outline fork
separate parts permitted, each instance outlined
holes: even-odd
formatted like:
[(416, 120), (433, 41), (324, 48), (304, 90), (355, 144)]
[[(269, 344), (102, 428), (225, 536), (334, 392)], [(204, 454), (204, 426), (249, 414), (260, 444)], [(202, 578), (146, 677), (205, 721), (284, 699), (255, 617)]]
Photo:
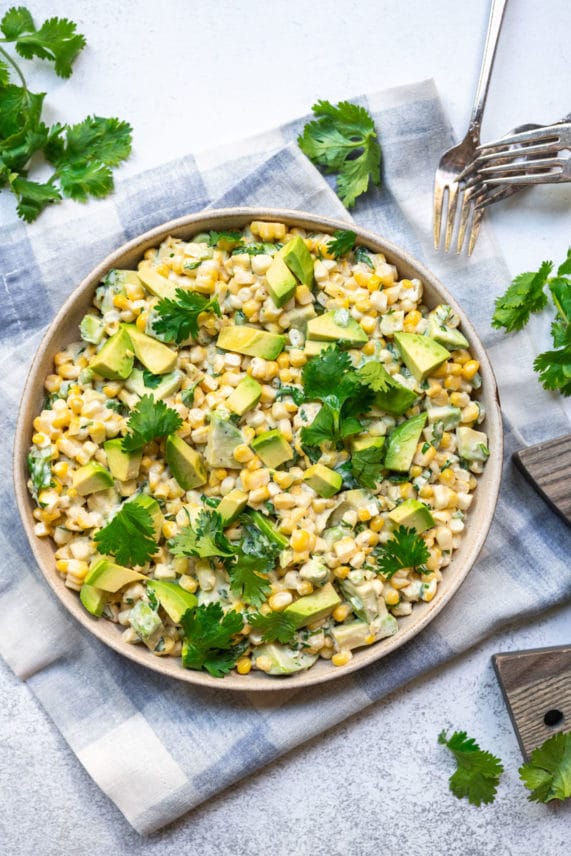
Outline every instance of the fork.
[[(458, 177), (475, 157), (480, 141), (480, 130), (491, 74), (507, 0), (492, 0), (484, 53), (475, 99), (467, 133), (461, 142), (447, 151), (442, 156), (435, 174), (433, 201), (433, 232), (434, 248), (438, 250), (441, 237), (444, 196), (447, 195), (447, 208), (444, 244), (444, 251), (448, 253), (454, 230), (460, 188)], [(479, 221), (482, 215), (474, 213), (468, 251), (471, 254), (479, 229)], [(465, 230), (472, 205), (469, 201), (466, 207), (463, 200), (461, 220), (464, 224), (461, 243), (457, 244), (457, 252), (461, 251)]]
[[(487, 185), (498, 187), (518, 186), (528, 184), (571, 182), (571, 155), (564, 157), (556, 157), (564, 149), (571, 149), (571, 121), (564, 122), (513, 135), (482, 147), (486, 152), (480, 154), (475, 163), (480, 178)], [(512, 146), (508, 151), (497, 152), (501, 144)]]

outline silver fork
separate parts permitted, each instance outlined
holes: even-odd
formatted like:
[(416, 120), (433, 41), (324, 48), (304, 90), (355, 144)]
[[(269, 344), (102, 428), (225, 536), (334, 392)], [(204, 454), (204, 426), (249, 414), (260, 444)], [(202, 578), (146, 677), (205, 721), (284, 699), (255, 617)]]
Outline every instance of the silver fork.
[[(480, 143), (480, 129), (494, 60), (500, 31), (507, 0), (492, 0), (484, 53), (474, 104), (466, 136), (461, 142), (443, 154), (435, 174), (433, 205), (433, 237), (435, 250), (439, 248), (441, 236), (444, 198), (447, 195), (447, 208), (444, 247), (445, 253), (449, 249), (454, 230), (460, 188), (458, 177), (475, 157)], [(479, 221), (475, 226), (476, 212), (474, 213), (468, 251), (472, 252), (479, 227)], [(465, 230), (471, 207), (471, 202), (465, 212), (463, 201), (461, 219), (464, 223)], [(462, 243), (457, 248), (457, 252), (461, 251)]]
[[(538, 129), (516, 134), (485, 146), (485, 152), (478, 157), (475, 163), (480, 178), (485, 184), (505, 187), (529, 184), (571, 182), (571, 155), (564, 157), (556, 157), (563, 150), (571, 150), (571, 122), (567, 121)], [(499, 152), (498, 148), (502, 143), (511, 147), (508, 151)]]

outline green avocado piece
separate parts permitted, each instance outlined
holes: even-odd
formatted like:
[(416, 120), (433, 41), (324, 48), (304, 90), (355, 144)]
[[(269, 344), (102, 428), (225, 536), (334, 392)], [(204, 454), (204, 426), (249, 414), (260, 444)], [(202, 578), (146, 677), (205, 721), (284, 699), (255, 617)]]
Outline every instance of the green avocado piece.
[(399, 472), (408, 472), (411, 465), (422, 430), (426, 422), (427, 417), (426, 413), (420, 413), (397, 426), (389, 435), (387, 444), (384, 464), (387, 469)]
[(375, 436), (367, 435), (365, 436), (358, 436), (353, 438), (350, 443), (352, 452), (359, 452), (364, 451), (370, 448), (383, 449), (385, 442), (385, 436)]
[(403, 526), (414, 529), (417, 533), (421, 533), (433, 527), (435, 523), (429, 508), (423, 503), (415, 499), (409, 499), (404, 501), (389, 512), (388, 516), (391, 521), (398, 526)]
[(347, 309), (339, 309), (324, 313), (308, 321), (307, 326), (307, 335), (310, 340), (337, 342), (347, 345), (360, 346), (368, 342), (368, 336), (358, 323), (349, 313)]
[(341, 474), (321, 464), (317, 463), (307, 468), (304, 474), (304, 481), (308, 483), (319, 495), (325, 498), (329, 498), (335, 494), (341, 489), (343, 480)]
[(342, 601), (331, 583), (326, 583), (322, 588), (309, 595), (300, 598), (291, 604), (284, 610), (284, 614), (287, 615), (294, 621), (296, 628), (298, 628), (317, 621), (328, 616)]
[(133, 324), (128, 324), (124, 328), (132, 343), (133, 350), (138, 360), (152, 373), (156, 375), (161, 375), (171, 371), (175, 368), (177, 360), (177, 354), (175, 350), (142, 332)]
[(128, 481), (138, 476), (142, 457), (142, 450), (130, 452), (122, 450), (122, 438), (115, 438), (104, 442), (104, 450), (106, 454), (109, 469), (114, 478), (120, 481)]
[(99, 344), (104, 334), (104, 323), (102, 317), (87, 313), (80, 323), (80, 334), (82, 339), (87, 342), (95, 344)]
[(120, 327), (118, 331), (109, 338), (91, 360), (88, 367), (102, 378), (117, 380), (126, 379), (132, 371), (134, 362), (134, 355), (132, 343), (124, 327)]
[(457, 445), (457, 452), (459, 457), (468, 461), (477, 461), (484, 462), (488, 459), (489, 455), (488, 439), (486, 433), (478, 431), (468, 427), (463, 426), (456, 429)]
[(469, 347), (469, 343), (465, 336), (457, 329), (439, 323), (433, 315), (429, 320), (427, 331), (427, 335), (443, 346), (452, 350), (462, 349)]
[[(371, 581), (366, 581), (360, 584), (356, 584), (345, 578), (340, 584), (342, 592), (353, 608), (353, 610), (358, 617), (370, 623), (379, 616), (380, 610), (379, 598)], [(385, 612), (386, 608), (383, 601), (383, 607), (382, 611)]]
[(314, 261), (303, 239), (299, 236), (295, 236), (279, 251), (278, 255), (282, 257), (288, 267), (300, 282), (312, 289), (314, 282)]
[(273, 301), (277, 307), (281, 307), (289, 301), (293, 295), (297, 285), (297, 281), (280, 255), (276, 254), (273, 258), (269, 268), (265, 274), (268, 286), (268, 290)]
[(384, 411), (393, 415), (401, 415), (412, 406), (417, 397), (417, 393), (395, 380), (391, 380), (389, 388), (385, 391), (376, 393), (374, 402), (376, 407)]
[(102, 558), (96, 562), (85, 577), (84, 584), (92, 586), (104, 591), (113, 593), (128, 584), (141, 580), (146, 580), (145, 576), (129, 568), (114, 563), (108, 559)]
[(207, 482), (207, 472), (201, 455), (180, 437), (176, 435), (168, 435), (166, 442), (166, 457), (168, 465), (175, 479), (184, 490), (191, 490)]
[(394, 338), (405, 364), (418, 382), (422, 382), (450, 357), (450, 352), (436, 341), (427, 336), (411, 333), (402, 333), (398, 332), (394, 334)]
[(324, 350), (331, 346), (330, 342), (323, 341), (319, 341), (307, 340), (304, 347), (304, 351), (307, 356), (317, 356)]
[(158, 630), (162, 628), (162, 622), (158, 614), (149, 604), (142, 600), (138, 600), (129, 613), (129, 622), (134, 631), (144, 640), (149, 640)]
[(146, 494), (138, 494), (126, 501), (132, 502), (145, 509), (148, 510), (151, 516), (156, 540), (160, 535), (164, 521), (164, 517), (158, 502), (152, 497)]
[(179, 624), (182, 617), (187, 610), (195, 607), (198, 602), (196, 596), (182, 588), (178, 583), (168, 581), (154, 580), (150, 580), (147, 585), (147, 590), (152, 591), (169, 617), (175, 624)]
[(317, 314), (313, 305), (314, 304), (307, 304), (303, 306), (296, 306), (282, 314), (284, 325), (287, 320), (287, 327), (304, 331), (306, 330), (307, 323), (311, 318), (315, 318)]
[(247, 375), (243, 380), (240, 381), (234, 390), (226, 400), (226, 406), (235, 413), (240, 416), (257, 404), (260, 399), (262, 391), (262, 387), (256, 380)]
[(144, 373), (141, 369), (134, 368), (131, 374), (125, 383), (125, 387), (129, 392), (133, 392), (141, 397), (144, 395), (152, 395), (155, 401), (162, 400), (174, 395), (180, 388), (184, 375), (178, 368), (174, 371), (160, 376), (160, 381), (155, 387), (145, 386)]
[(87, 611), (99, 618), (103, 612), (107, 598), (104, 592), (92, 585), (84, 583), (81, 588), (79, 594), (80, 600)]
[(438, 422), (442, 423), (444, 429), (447, 430), (454, 428), (460, 423), (462, 414), (460, 408), (450, 405), (445, 405), (441, 406), (433, 406), (427, 408), (428, 422), (431, 424)]
[(375, 639), (368, 624), (365, 621), (358, 620), (336, 626), (331, 631), (337, 650), (349, 650), (371, 644)]
[(112, 475), (108, 470), (98, 463), (91, 461), (74, 472), (73, 477), (73, 487), (81, 497), (103, 490), (113, 486), (114, 480)]
[(273, 429), (262, 433), (254, 438), (251, 443), (252, 448), (260, 458), (265, 466), (275, 469), (285, 462), (293, 459), (293, 451), (290, 444), (279, 430)]
[(289, 543), (288, 539), (278, 531), (272, 522), (265, 515), (258, 511), (252, 510), (248, 515), (259, 530), (263, 532), (269, 540), (273, 542), (282, 550), (286, 549), (288, 547)]
[(205, 455), (207, 463), (212, 467), (221, 468), (240, 468), (240, 464), (236, 460), (233, 453), (236, 447), (244, 443), (244, 437), (242, 433), (231, 420), (225, 419), (214, 412), (211, 417), (208, 440)]
[(138, 268), (138, 277), (148, 291), (152, 294), (160, 298), (175, 299), (177, 285), (158, 273), (149, 260), (141, 261)]
[(281, 352), (285, 345), (285, 337), (280, 334), (275, 334), (246, 325), (229, 325), (220, 331), (216, 346), (224, 350), (233, 351), (244, 355), (255, 356), (268, 360), (274, 360)]
[(256, 648), (255, 653), (256, 657), (265, 657), (270, 661), (271, 667), (267, 670), (263, 670), (270, 675), (287, 675), (310, 668), (316, 661), (319, 655), (315, 655), (302, 651), (296, 651), (289, 647), (278, 643), (267, 643)]
[(248, 494), (236, 488), (223, 497), (216, 510), (221, 516), (224, 528), (229, 525), (243, 512), (246, 507), (248, 499)]

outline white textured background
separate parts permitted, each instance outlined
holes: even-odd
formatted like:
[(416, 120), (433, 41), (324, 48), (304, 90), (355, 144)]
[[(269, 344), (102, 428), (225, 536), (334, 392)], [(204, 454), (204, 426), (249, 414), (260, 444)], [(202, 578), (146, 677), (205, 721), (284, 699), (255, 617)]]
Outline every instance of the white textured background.
[[(516, 774), (521, 758), (490, 662), (492, 652), (570, 643), (571, 610), (564, 607), (530, 624), (505, 631), (438, 674), (427, 677), (240, 784), (153, 838), (143, 842), (90, 780), (26, 688), (0, 663), (0, 853), (4, 856), (97, 856), (109, 854), (232, 856), (337, 856), (421, 856), (524, 856), (565, 854), (569, 849), (571, 804), (540, 806), (530, 804)], [(487, 18), (488, 0), (460, 4), (457, 0), (313, 0), (121, 0), (36, 0), (27, 4), (37, 18), (61, 14), (75, 19), (89, 42), (68, 82), (40, 69), (28, 72), (30, 88), (47, 90), (48, 120), (76, 121), (91, 112), (128, 119), (134, 127), (134, 154), (122, 171), (123, 177), (177, 156), (235, 140), (307, 112), (316, 98), (339, 99), (433, 76), (457, 133), (464, 134), (475, 87)], [(567, 0), (511, 0), (507, 10), (484, 126), (484, 138), (493, 139), (519, 123), (553, 121), (571, 110), (570, 6)], [(538, 189), (492, 211), (498, 239), (514, 275), (546, 258), (562, 260), (571, 241), (571, 186)], [(477, 809), (455, 799), (447, 790), (451, 761), (435, 740), (442, 727), (465, 729), (486, 748), (501, 756), (506, 768), (495, 804)], [(393, 750), (389, 757), (376, 746), (381, 730), (393, 736)], [(0, 220), (14, 218), (12, 199), (0, 193)], [(539, 339), (546, 334), (541, 319), (534, 327)]]

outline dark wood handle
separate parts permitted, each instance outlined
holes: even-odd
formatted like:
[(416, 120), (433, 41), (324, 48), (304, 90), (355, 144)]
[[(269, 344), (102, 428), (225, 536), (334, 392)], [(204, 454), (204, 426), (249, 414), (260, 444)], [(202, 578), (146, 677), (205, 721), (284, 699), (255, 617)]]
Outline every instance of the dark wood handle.
[(566, 435), (545, 443), (532, 446), (515, 453), (513, 457), (514, 462), (525, 476), (533, 485), (553, 509), (571, 526), (571, 435)]

